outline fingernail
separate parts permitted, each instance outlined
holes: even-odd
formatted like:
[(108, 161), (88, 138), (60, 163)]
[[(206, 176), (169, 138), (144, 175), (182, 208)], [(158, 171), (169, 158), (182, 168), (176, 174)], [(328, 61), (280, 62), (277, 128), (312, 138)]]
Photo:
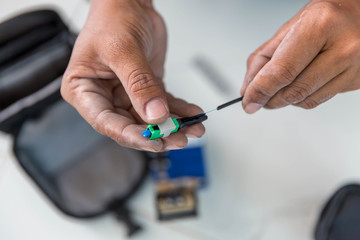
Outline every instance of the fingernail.
[(187, 133), (184, 135), (188, 138), (200, 138), (200, 137), (193, 134)]
[(163, 101), (159, 98), (155, 98), (151, 100), (146, 104), (146, 114), (149, 119), (158, 119), (168, 114), (168, 110), (165, 105)]
[(250, 114), (254, 113), (259, 110), (262, 106), (259, 104), (253, 103), (249, 103), (247, 106), (246, 104), (245, 111)]
[(184, 148), (185, 147), (181, 147), (176, 145), (168, 145), (167, 147), (166, 145), (166, 150), (176, 150)]

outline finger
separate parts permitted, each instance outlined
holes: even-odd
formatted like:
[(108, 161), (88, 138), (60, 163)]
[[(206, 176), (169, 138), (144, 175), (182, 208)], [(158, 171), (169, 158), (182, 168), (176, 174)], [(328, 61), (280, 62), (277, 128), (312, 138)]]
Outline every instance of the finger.
[(326, 42), (326, 34), (323, 28), (321, 32), (317, 26), (317, 19), (304, 11), (300, 18), (292, 27), (279, 45), (271, 59), (258, 73), (249, 85), (244, 97), (243, 104), (244, 108), (247, 113), (254, 113), (267, 103), (271, 97), (275, 95), (280, 89), (292, 83), (294, 80), (316, 56), (322, 49)]
[(345, 70), (347, 66), (349, 61), (348, 59), (337, 54), (333, 50), (329, 50), (323, 52), (317, 56), (309, 66), (289, 85), (285, 87), (276, 93), (268, 102), (265, 107), (270, 108), (278, 108), (286, 106), (290, 104), (294, 104), (298, 103), (302, 101), (310, 95), (314, 93), (331, 80), (340, 74)]
[(306, 4), (292, 19), (284, 24), (276, 33), (272, 38), (260, 47), (253, 53), (249, 56), (247, 63), (247, 71), (244, 80), (243, 85), (240, 92), (243, 97), (249, 84), (255, 77), (260, 70), (272, 57), (275, 51), (283, 39), (289, 31), (291, 27), (299, 18), (302, 12), (307, 6)]
[(247, 67), (247, 72), (244, 79), (242, 87), (240, 91), (241, 96), (243, 96), (249, 84), (254, 78), (258, 72), (270, 59), (269, 57), (256, 53), (255, 54), (257, 55), (251, 55), (248, 60)]
[(184, 147), (187, 145), (188, 141), (187, 137), (182, 133), (181, 132), (178, 132), (174, 133), (165, 138), (162, 138), (163, 144), (163, 151), (173, 150), (185, 148)]
[(117, 109), (117, 113), (113, 108), (110, 107), (109, 103), (106, 99), (94, 92), (84, 92), (81, 96), (82, 100), (74, 101), (72, 105), (77, 109), (84, 119), (86, 119), (95, 130), (102, 134), (111, 138), (121, 145), (127, 147), (150, 151), (161, 151), (163, 148), (163, 144), (161, 140), (150, 140), (142, 137), (142, 131), (145, 130), (145, 127), (137, 125), (126, 110)]
[[(164, 138), (160, 138), (163, 143), (163, 147), (161, 151), (166, 151), (179, 149), (183, 148), (187, 145), (188, 141), (187, 136), (186, 138), (185, 134), (180, 131), (168, 135), (170, 136)], [(174, 114), (171, 114), (170, 117), (173, 118), (179, 118), (179, 116)]]
[(348, 80), (349, 76), (348, 71), (345, 71), (330, 81), (325, 85), (317, 91), (312, 94), (302, 101), (293, 105), (307, 109), (312, 109), (325, 102), (333, 97), (338, 93), (343, 91), (343, 90), (348, 84)]
[[(142, 133), (146, 128), (143, 126), (135, 124), (130, 124), (125, 127), (122, 132), (118, 131), (118, 132), (114, 131), (114, 136), (119, 136), (115, 139), (118, 144), (119, 144), (123, 146), (136, 149), (141, 150), (156, 152), (162, 151), (165, 147), (163, 142), (159, 139), (151, 140), (142, 136)], [(117, 126), (115, 125), (117, 121), (122, 120), (120, 119), (115, 119), (114, 117), (114, 122), (113, 126)]]
[(243, 84), (243, 85), (240, 92), (242, 97), (245, 93), (247, 88), (250, 83), (254, 79), (256, 75), (265, 65), (265, 64), (269, 62), (276, 49), (279, 45), (289, 29), (289, 24), (285, 24), (275, 35), (274, 37), (264, 44), (259, 48), (252, 54), (250, 56), (248, 59), (247, 64), (247, 70)]
[(145, 122), (152, 123), (158, 123), (166, 120), (169, 115), (169, 110), (163, 85), (154, 75), (143, 52), (134, 41), (121, 46), (117, 51), (116, 58), (111, 59), (111, 63), (109, 64), (120, 80), (123, 85), (126, 92), (127, 93), (134, 108), (139, 115)]
[[(181, 117), (187, 117), (196, 115), (204, 112), (201, 108), (193, 104), (190, 104), (183, 100), (178, 98), (175, 98), (169, 94), (168, 99), (169, 105), (171, 112)], [(199, 123), (180, 130), (187, 137), (194, 138), (198, 138), (202, 137), (205, 132), (205, 128), (203, 124)]]

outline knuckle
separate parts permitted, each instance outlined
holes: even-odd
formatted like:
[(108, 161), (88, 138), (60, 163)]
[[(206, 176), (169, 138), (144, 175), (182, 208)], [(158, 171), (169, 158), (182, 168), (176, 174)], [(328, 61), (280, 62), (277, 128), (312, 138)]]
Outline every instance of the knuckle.
[(153, 90), (151, 89), (157, 88), (156, 80), (154, 78), (152, 74), (144, 72), (140, 70), (133, 70), (129, 75), (128, 80), (129, 78), (128, 87), (128, 91), (135, 94), (138, 93), (143, 93), (144, 91), (148, 92)]
[(63, 99), (69, 102), (71, 102), (72, 99), (76, 89), (78, 88), (78, 84), (74, 80), (78, 78), (78, 72), (73, 70), (69, 71), (67, 70), (63, 76), (61, 84), (60, 92)]
[(314, 5), (313, 12), (312, 12), (316, 18), (315, 25), (320, 32), (325, 32), (334, 27), (334, 26), (339, 20), (339, 14), (341, 11), (341, 7), (339, 7), (338, 3), (330, 2), (320, 2), (315, 4)]
[(285, 106), (288, 105), (284, 103), (278, 96), (279, 95), (275, 95), (274, 97), (269, 100), (269, 101), (264, 107), (268, 109), (277, 109)]
[(308, 98), (306, 99), (302, 102), (300, 106), (304, 108), (305, 109), (313, 109), (319, 105), (320, 105), (320, 102), (319, 101), (312, 98)]
[(249, 90), (248, 101), (250, 102), (257, 103), (263, 105), (264, 105), (271, 96), (270, 92), (262, 85), (257, 83), (254, 83), (253, 87), (252, 87), (250, 92)]
[[(114, 141), (118, 144), (122, 146), (127, 146), (126, 142), (124, 142), (124, 137), (121, 135), (115, 135), (113, 138)], [(107, 136), (109, 136), (108, 134)], [(131, 147), (130, 145), (129, 147)]]
[(274, 75), (274, 80), (277, 84), (282, 86), (287, 85), (292, 82), (295, 78), (296, 74), (296, 67), (288, 62), (286, 64), (280, 63), (276, 64), (278, 65), (273, 68), (275, 68)]
[(264, 107), (266, 109), (275, 109), (280, 108), (273, 102), (271, 101), (267, 103)]
[(266, 105), (262, 107), (265, 109), (270, 109), (268, 110), (276, 109), (276, 108), (271, 106), (267, 104)]
[(113, 48), (126, 49), (130, 46), (135, 42), (136, 42), (136, 38), (132, 33), (128, 31), (125, 31), (120, 34), (117, 35), (113, 38), (109, 39), (110, 42), (111, 40), (111, 45)]
[(121, 127), (117, 129), (116, 129), (108, 122), (108, 118), (112, 117), (110, 115), (113, 111), (110, 109), (106, 109), (97, 114), (95, 117), (91, 117), (87, 120), (92, 127), (94, 129), (99, 133), (103, 135), (111, 138), (119, 144), (122, 145), (124, 144), (124, 133), (123, 135), (124, 129), (125, 128)]
[(106, 115), (108, 111), (103, 111), (99, 113), (93, 118), (90, 118), (89, 120), (89, 124), (98, 132), (103, 135), (109, 136), (110, 138), (111, 134), (109, 131), (111, 129), (107, 128), (107, 127), (104, 121), (104, 115)]
[(247, 66), (250, 66), (256, 57), (257, 56), (257, 52), (252, 52), (254, 53), (250, 53), (252, 54), (248, 57), (247, 62)]
[(284, 91), (283, 96), (283, 98), (286, 102), (291, 103), (296, 103), (301, 101), (305, 99), (310, 93), (308, 89), (308, 88), (300, 86), (292, 86), (290, 87)]
[(351, 60), (352, 61), (355, 59), (360, 58), (360, 41), (358, 40), (352, 40), (347, 43), (343, 50), (343, 52), (341, 55), (341, 56), (344, 60), (347, 59)]

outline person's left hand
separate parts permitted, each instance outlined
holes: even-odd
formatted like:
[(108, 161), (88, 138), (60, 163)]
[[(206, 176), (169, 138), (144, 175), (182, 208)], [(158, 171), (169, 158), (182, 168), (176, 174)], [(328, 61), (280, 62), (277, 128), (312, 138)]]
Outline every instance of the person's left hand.
[(113, 139), (120, 145), (137, 149), (151, 151), (164, 151), (186, 147), (189, 137), (201, 137), (205, 131), (204, 126), (200, 123), (181, 130), (165, 138), (152, 140), (142, 136), (142, 132), (148, 123), (155, 124), (160, 123), (168, 119), (170, 115), (185, 116), (192, 116), (203, 112), (200, 108), (181, 99), (176, 98), (166, 91), (163, 81), (167, 37), (165, 24), (162, 18), (154, 8), (151, 0), (92, 0), (89, 15), (85, 25), (76, 41), (70, 62), (63, 78), (61, 93), (65, 100), (75, 107), (81, 115), (96, 131)]
[(248, 59), (248, 67), (241, 93), (244, 97), (243, 106), (247, 113), (254, 113), (262, 107), (269, 108), (279, 108), (289, 105), (298, 106), (307, 109), (314, 108), (339, 93), (359, 89), (360, 83), (360, 1), (356, 0), (312, 0), (293, 18), (280, 29), (275, 36), (255, 51)]

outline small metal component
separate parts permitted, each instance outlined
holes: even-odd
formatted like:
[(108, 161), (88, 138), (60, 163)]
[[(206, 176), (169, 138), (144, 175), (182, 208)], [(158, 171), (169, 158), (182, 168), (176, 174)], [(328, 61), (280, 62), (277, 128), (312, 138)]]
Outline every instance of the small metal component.
[(198, 208), (197, 191), (205, 186), (207, 182), (203, 155), (202, 154), (202, 146), (193, 146), (180, 150), (158, 153), (148, 152), (146, 153), (149, 158), (150, 162), (149, 166), (152, 177), (155, 182), (155, 203), (157, 215), (160, 221), (164, 221), (189, 217), (193, 217), (197, 216)]
[(171, 119), (173, 118), (168, 118), (166, 121), (160, 124), (158, 124), (158, 126), (160, 130), (160, 135), (162, 135), (162, 137), (167, 137), (172, 133), (176, 132), (179, 128), (179, 126), (176, 120)]
[(197, 195), (196, 197), (197, 180), (193, 179), (186, 179), (188, 180), (178, 182), (176, 181), (171, 181), (167, 180), (158, 182), (156, 185), (156, 206), (158, 215), (158, 219), (162, 221), (167, 220), (188, 217), (197, 216)]
[(177, 132), (179, 129), (179, 124), (177, 120), (175, 119), (169, 118), (169, 119), (164, 122), (165, 123), (158, 124), (154, 124), (148, 125), (147, 129), (143, 131), (143, 136), (146, 137), (150, 137), (150, 140), (157, 139), (162, 137), (166, 137), (172, 133)]

